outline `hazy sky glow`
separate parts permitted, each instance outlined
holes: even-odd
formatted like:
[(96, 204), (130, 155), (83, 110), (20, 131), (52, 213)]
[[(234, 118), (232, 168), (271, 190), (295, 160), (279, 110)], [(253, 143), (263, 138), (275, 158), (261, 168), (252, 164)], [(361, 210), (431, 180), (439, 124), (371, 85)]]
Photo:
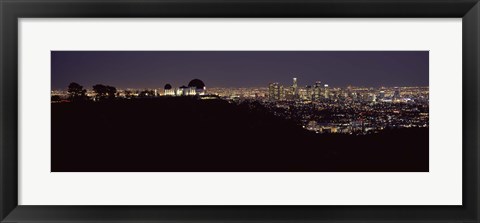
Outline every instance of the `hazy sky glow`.
[(311, 85), (318, 80), (328, 84), (333, 87), (343, 87), (348, 85), (373, 87), (386, 86), (428, 86), (429, 76), (429, 51), (424, 51), (52, 51), (51, 56), (52, 82), (52, 90), (59, 89), (66, 89), (70, 82), (76, 82), (89, 89), (96, 84), (104, 84), (114, 86), (118, 88), (161, 88), (168, 82), (174, 87), (185, 85), (192, 79), (197, 78), (203, 80), (207, 87), (254, 87), (267, 86), (271, 82), (277, 82), (290, 86), (293, 77), (297, 77), (299, 86)]

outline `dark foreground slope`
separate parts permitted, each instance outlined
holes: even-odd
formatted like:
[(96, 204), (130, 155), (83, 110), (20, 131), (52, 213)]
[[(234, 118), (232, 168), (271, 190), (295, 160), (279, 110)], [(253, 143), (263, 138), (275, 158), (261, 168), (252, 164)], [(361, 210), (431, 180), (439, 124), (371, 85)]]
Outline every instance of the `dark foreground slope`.
[(346, 171), (350, 172), (365, 171), (428, 171), (428, 129), (407, 129), (387, 131), (379, 134), (363, 136), (335, 135), (320, 135), (305, 130), (287, 121), (276, 117), (260, 109), (253, 109), (219, 100), (197, 100), (189, 98), (160, 98), (152, 99), (127, 100), (98, 103), (72, 104), (73, 103), (52, 104), (52, 172), (77, 171), (119, 171), (124, 172), (139, 171), (143, 172), (160, 171), (218, 171)]

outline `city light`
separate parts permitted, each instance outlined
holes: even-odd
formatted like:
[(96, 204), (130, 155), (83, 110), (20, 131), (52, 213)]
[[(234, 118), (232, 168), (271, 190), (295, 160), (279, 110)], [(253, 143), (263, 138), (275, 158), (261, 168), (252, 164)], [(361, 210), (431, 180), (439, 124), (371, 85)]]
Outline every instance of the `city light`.
[[(293, 121), (304, 129), (318, 133), (339, 133), (361, 135), (375, 133), (386, 129), (405, 128), (424, 128), (429, 126), (429, 87), (357, 87), (349, 86), (345, 88), (332, 87), (317, 80), (314, 84), (302, 87), (298, 86), (298, 78), (293, 78), (292, 86), (284, 86), (277, 82), (273, 82), (263, 87), (226, 88), (216, 87), (209, 87), (208, 92), (203, 81), (196, 79), (191, 81), (188, 86), (173, 87), (169, 84), (157, 89), (117, 89), (117, 98), (148, 97), (197, 97), (204, 100), (223, 100), (237, 104), (259, 104), (268, 110), (272, 115)], [(68, 102), (68, 90), (57, 90), (50, 93), (61, 100), (51, 102)], [(87, 90), (86, 95), (95, 101), (95, 92)]]

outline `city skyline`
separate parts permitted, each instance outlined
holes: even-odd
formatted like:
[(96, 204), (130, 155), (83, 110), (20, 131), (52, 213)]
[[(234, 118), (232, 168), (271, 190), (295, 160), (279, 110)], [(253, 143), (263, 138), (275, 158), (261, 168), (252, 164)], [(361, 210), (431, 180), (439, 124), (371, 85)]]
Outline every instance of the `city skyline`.
[(51, 129), (52, 133), (51, 172), (327, 172), (429, 172), (429, 51), (175, 51), (120, 51), (94, 52), (52, 51)]
[(52, 51), (52, 90), (64, 89), (72, 82), (76, 82), (88, 88), (98, 83), (111, 85), (121, 89), (129, 88), (148, 89), (162, 88), (167, 83), (175, 87), (183, 86), (191, 79), (200, 78), (206, 82), (208, 87), (238, 88), (243, 87), (264, 87), (273, 82), (277, 82), (282, 85), (290, 85), (292, 76), (298, 78), (298, 88), (312, 85), (317, 81), (336, 87), (356, 86), (361, 87), (387, 87), (428, 86), (428, 51)]

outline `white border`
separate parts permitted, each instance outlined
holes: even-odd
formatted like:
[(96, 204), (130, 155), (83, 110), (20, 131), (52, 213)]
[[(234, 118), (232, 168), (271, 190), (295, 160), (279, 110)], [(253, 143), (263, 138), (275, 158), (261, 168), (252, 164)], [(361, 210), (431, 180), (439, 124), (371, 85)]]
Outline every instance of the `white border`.
[[(19, 205), (224, 205), (416, 205), (462, 205), (462, 158), (461, 154), (462, 142), (462, 52), (461, 19), (37, 19), (23, 18), (19, 22)], [(50, 173), (50, 50), (430, 50), (430, 173)]]

